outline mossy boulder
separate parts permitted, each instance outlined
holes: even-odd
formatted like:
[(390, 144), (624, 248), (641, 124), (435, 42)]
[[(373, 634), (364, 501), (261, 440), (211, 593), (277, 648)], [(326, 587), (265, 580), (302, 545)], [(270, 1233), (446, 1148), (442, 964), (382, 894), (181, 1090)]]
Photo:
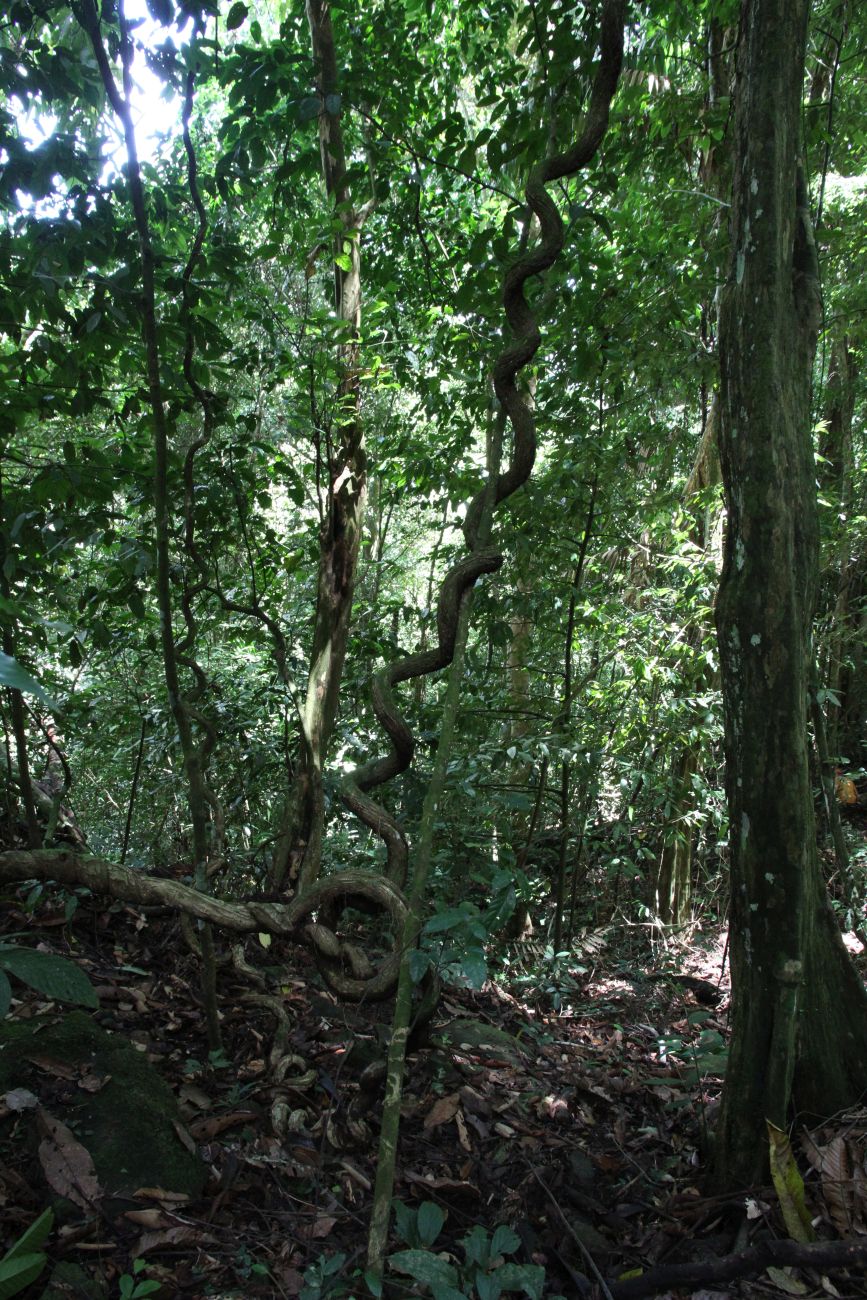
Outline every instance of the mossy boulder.
[[(25, 1088), (34, 1093), (51, 1113), (68, 1125), (91, 1155), (100, 1184), (108, 1197), (126, 1197), (142, 1186), (157, 1187), (198, 1197), (204, 1183), (204, 1168), (200, 1160), (181, 1143), (174, 1126), (179, 1117), (174, 1094), (151, 1063), (129, 1043), (100, 1029), (86, 1012), (74, 1011), (62, 1017), (37, 1017), (26, 1022), (0, 1022), (0, 1095), (14, 1088)], [(64, 1076), (72, 1069), (81, 1071), (79, 1078), (53, 1077), (49, 1061), (62, 1062)], [(106, 1080), (98, 1091), (89, 1091), (79, 1084), (90, 1079)]]
[(473, 1054), (488, 1057), (501, 1058), (517, 1068), (524, 1063), (526, 1049), (515, 1036), (495, 1026), (468, 1018), (456, 1018), (440, 1028), (433, 1037), (435, 1043), (446, 1044), (458, 1049), (464, 1047)]

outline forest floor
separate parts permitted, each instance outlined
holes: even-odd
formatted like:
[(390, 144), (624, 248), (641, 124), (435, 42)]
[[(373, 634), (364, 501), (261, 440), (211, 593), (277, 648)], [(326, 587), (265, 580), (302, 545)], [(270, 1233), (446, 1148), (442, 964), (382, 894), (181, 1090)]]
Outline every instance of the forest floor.
[[(460, 1295), (496, 1296), (496, 1256), (508, 1254), (510, 1266), (545, 1267), (544, 1295), (608, 1297), (626, 1273), (693, 1261), (699, 1267), (763, 1239), (788, 1237), (780, 1199), (770, 1186), (727, 1200), (704, 1195), (705, 1155), (719, 1102), (727, 1032), (726, 933), (715, 927), (663, 945), (650, 929), (623, 925), (584, 933), (566, 964), (546, 961), (543, 945), (516, 947), (490, 963), (495, 979), (480, 992), (447, 990), (440, 1004), (429, 1045), (411, 1058), (405, 1089), (396, 1192), (402, 1204), (393, 1251), (416, 1245), (444, 1222), (433, 1249), (455, 1269)], [(68, 922), (63, 899), (46, 891), (35, 906), (8, 897), (3, 928), (77, 961), (100, 993), (96, 1022), (150, 1059), (178, 1099), (181, 1139), (205, 1164), (204, 1192), (193, 1202), (152, 1186), (130, 1201), (98, 1201), (67, 1216), (46, 1246), (50, 1263), (73, 1260), (78, 1267), (45, 1290), (47, 1273), (25, 1292), (27, 1297), (303, 1297), (360, 1297), (376, 1155), (380, 1093), (358, 1105), (359, 1071), (382, 1051), (389, 1008), (342, 1007), (324, 990), (306, 949), (284, 946), (266, 951), (248, 941), (246, 959), (288, 973), (273, 989), (288, 1014), (288, 1050), (313, 1072), (311, 1080), (275, 1080), (268, 1056), (277, 1023), (268, 1002), (244, 1002), (253, 986), (230, 966), (219, 977), (225, 1041), (223, 1060), (209, 1066), (195, 968), (175, 918), (85, 896)], [(820, 1238), (865, 1233), (865, 1113), (845, 1117), (809, 1141), (792, 1134), (798, 1164), (807, 1174), (807, 1204)], [(0, 1230), (5, 1250), (53, 1198), (34, 1143), (24, 1140), (21, 1113), (4, 1103), (0, 1107)], [(661, 1282), (650, 1294), (701, 1299), (788, 1295), (867, 1296), (867, 1271), (823, 1274), (772, 1268), (744, 1281)], [(38, 1059), (38, 1106), (63, 1121), (72, 1081), (68, 1063), (44, 1055)], [(59, 1016), (65, 1009), (16, 984), (12, 1019)], [(514, 1231), (497, 1237), (489, 1271), (471, 1263), (500, 1224)], [(396, 1273), (393, 1296), (424, 1293)], [(847, 1188), (833, 1172), (848, 1160)], [(539, 1274), (530, 1272), (528, 1291), (539, 1295)], [(446, 1212), (417, 1214), (426, 1201)], [(272, 1126), (282, 1106), (283, 1136)]]

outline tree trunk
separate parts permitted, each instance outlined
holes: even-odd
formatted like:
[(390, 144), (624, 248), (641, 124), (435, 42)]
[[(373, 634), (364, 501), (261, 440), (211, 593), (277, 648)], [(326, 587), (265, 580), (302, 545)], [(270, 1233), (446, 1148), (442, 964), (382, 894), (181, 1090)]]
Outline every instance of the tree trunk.
[(830, 562), (836, 569), (836, 596), (827, 651), (827, 687), (831, 694), (826, 701), (828, 748), (832, 759), (854, 767), (860, 764), (863, 742), (862, 717), (851, 714), (849, 695), (852, 684), (852, 661), (861, 645), (859, 577), (863, 570), (863, 555), (853, 548), (850, 522), (853, 511), (853, 474), (854, 468), (852, 434), (857, 374), (855, 356), (846, 336), (833, 340), (826, 390), (825, 433), (821, 446), (823, 459), (819, 467), (819, 481), (823, 494), (836, 504), (840, 520), (840, 533), (836, 554)]
[(334, 396), (335, 428), (327, 440), (325, 467), (328, 478), (321, 530), (315, 621), (306, 695), (301, 712), (302, 748), (295, 783), (275, 852), (272, 884), (278, 888), (286, 879), (302, 888), (314, 881), (319, 873), (324, 816), (323, 763), (335, 722), (346, 649), (365, 505), (367, 465), (360, 411), (359, 337), (361, 312), (360, 235), (367, 211), (352, 205), (341, 119), (341, 105), (333, 28), (328, 0), (307, 0), (307, 10), (317, 87), (321, 100), (319, 131), (322, 175), (326, 193), (341, 224), (332, 251), (334, 278), (334, 309), (341, 329), (337, 360), (339, 376)]
[(693, 829), (687, 818), (695, 803), (692, 779), (698, 770), (700, 754), (700, 743), (697, 739), (691, 745), (680, 750), (672, 762), (672, 813), (667, 820), (666, 837), (661, 853), (656, 884), (656, 907), (659, 918), (664, 925), (679, 926), (685, 925), (690, 916), (691, 900), (693, 844)]
[(728, 512), (728, 532), (717, 614), (725, 709), (727, 782), (731, 827), (731, 958), (733, 993), (732, 1041), (714, 1168), (718, 1186), (737, 1187), (753, 1183), (766, 1163), (765, 1119), (786, 1128), (793, 1101), (802, 1113), (825, 1115), (858, 1100), (867, 1084), (867, 995), (845, 952), (818, 870), (806, 727), (812, 613), (817, 582), (818, 532), (810, 422), (810, 382), (820, 310), (815, 244), (798, 150), (809, 0), (744, 0), (736, 88), (731, 266), (720, 312), (721, 394), (721, 456)]

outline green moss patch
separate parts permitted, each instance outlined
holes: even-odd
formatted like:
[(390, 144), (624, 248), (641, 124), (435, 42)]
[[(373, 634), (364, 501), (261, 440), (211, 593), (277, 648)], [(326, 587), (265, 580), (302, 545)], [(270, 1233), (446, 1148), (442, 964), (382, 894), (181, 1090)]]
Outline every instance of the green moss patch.
[[(127, 1196), (142, 1186), (160, 1187), (195, 1197), (201, 1193), (205, 1171), (199, 1159), (182, 1145), (173, 1125), (179, 1118), (175, 1098), (152, 1064), (128, 1043), (100, 1029), (86, 1012), (74, 1011), (60, 1019), (39, 1017), (30, 1021), (0, 1023), (0, 1092), (21, 1086), (33, 1092), (51, 1113), (68, 1125), (92, 1157), (101, 1186), (108, 1196)], [(57, 1079), (50, 1068), (53, 1060), (82, 1073), (76, 1080)], [(85, 1079), (107, 1080), (99, 1090), (91, 1093), (79, 1084)]]

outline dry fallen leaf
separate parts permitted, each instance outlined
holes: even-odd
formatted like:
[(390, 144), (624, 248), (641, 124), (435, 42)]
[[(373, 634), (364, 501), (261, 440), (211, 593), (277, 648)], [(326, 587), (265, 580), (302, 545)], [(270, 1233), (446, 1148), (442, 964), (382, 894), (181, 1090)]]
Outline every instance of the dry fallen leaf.
[(489, 1102), (476, 1090), (468, 1085), (466, 1085), (459, 1090), (459, 1096), (465, 1111), (485, 1117), (490, 1115), (491, 1109)]
[(297, 1269), (290, 1268), (278, 1270), (277, 1275), (287, 1297), (293, 1297), (298, 1296), (305, 1285), (305, 1281), (303, 1276)]
[(70, 1081), (76, 1079), (78, 1072), (78, 1067), (70, 1065), (59, 1059), (46, 1054), (25, 1052), (25, 1058), (39, 1069), (56, 1077)]
[(850, 1150), (846, 1138), (841, 1135), (835, 1136), (827, 1144), (819, 1145), (811, 1134), (805, 1132), (802, 1148), (813, 1168), (820, 1174), (822, 1190), (830, 1220), (842, 1237), (849, 1237), (854, 1229), (859, 1229), (863, 1227), (862, 1213), (864, 1206), (858, 1204), (854, 1172), (858, 1165), (858, 1150)]
[(208, 1141), (223, 1131), (241, 1124), (259, 1121), (260, 1116), (256, 1112), (247, 1110), (222, 1115), (203, 1118), (193, 1122), (189, 1126), (190, 1134), (199, 1142)]
[(46, 1178), (53, 1190), (83, 1209), (92, 1210), (102, 1194), (90, 1154), (66, 1126), (41, 1107), (37, 1112), (38, 1126), (44, 1135), (38, 1149), (38, 1156)]
[(424, 1130), (429, 1131), (452, 1120), (457, 1112), (460, 1104), (460, 1093), (455, 1092), (437, 1100), (424, 1120)]
[(325, 1215), (319, 1215), (309, 1229), (309, 1233), (312, 1238), (321, 1239), (330, 1235), (337, 1221), (336, 1217)]
[(173, 1226), (172, 1221), (159, 1209), (155, 1207), (126, 1211), (122, 1217), (146, 1229), (154, 1230), (168, 1228)]
[(83, 1090), (90, 1094), (95, 1094), (102, 1090), (111, 1080), (112, 1076), (109, 1074), (102, 1075), (95, 1073), (86, 1067), (78, 1080), (78, 1086)]
[(470, 1152), (472, 1148), (468, 1133), (466, 1122), (459, 1108), (455, 1115), (455, 1120), (459, 1138), (460, 1145), (465, 1151)]
[(197, 1144), (185, 1126), (176, 1120), (173, 1123), (174, 1130), (182, 1144), (190, 1153), (195, 1155), (197, 1152)]
[(209, 1244), (216, 1244), (216, 1239), (212, 1234), (204, 1232), (198, 1228), (190, 1225), (183, 1225), (159, 1231), (144, 1233), (139, 1239), (132, 1253), (137, 1257), (153, 1251), (170, 1247), (199, 1246)]
[(462, 1196), (472, 1199), (479, 1199), (480, 1192), (477, 1186), (465, 1179), (437, 1178), (432, 1175), (420, 1175), (409, 1171), (404, 1174), (405, 1181), (430, 1191), (440, 1192), (445, 1196)]
[(189, 1103), (192, 1106), (199, 1110), (207, 1110), (211, 1108), (212, 1104), (212, 1100), (210, 1096), (195, 1084), (191, 1083), (185, 1083), (180, 1086), (178, 1094), (180, 1101)]

